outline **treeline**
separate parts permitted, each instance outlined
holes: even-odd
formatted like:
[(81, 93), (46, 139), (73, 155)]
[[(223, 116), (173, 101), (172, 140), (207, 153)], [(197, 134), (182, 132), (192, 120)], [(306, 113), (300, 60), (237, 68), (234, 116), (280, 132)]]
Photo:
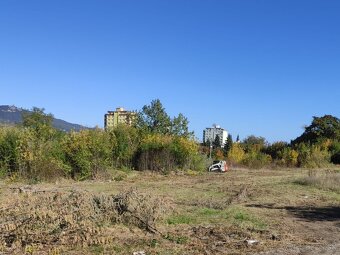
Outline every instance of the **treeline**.
[[(340, 120), (334, 116), (328, 115), (321, 117), (313, 117), (312, 123), (306, 127), (304, 133), (299, 137), (289, 143), (285, 142), (276, 142), (270, 145), (263, 137), (249, 136), (242, 141), (234, 143), (231, 136), (229, 134), (227, 144), (222, 149), (218, 142), (218, 138), (212, 144), (213, 149), (212, 154), (215, 159), (226, 159), (230, 164), (243, 166), (251, 168), (274, 167), (293, 167), (316, 168), (329, 166), (331, 164), (340, 164)], [(207, 156), (210, 152), (209, 144), (204, 146), (203, 150)]]
[(22, 125), (17, 127), (0, 127), (0, 175), (27, 178), (37, 180), (51, 180), (61, 177), (79, 180), (90, 179), (106, 175), (110, 170), (119, 169), (151, 170), (165, 173), (174, 170), (190, 169), (198, 171), (206, 169), (206, 157), (199, 152), (199, 145), (193, 138), (192, 133), (188, 131), (188, 120), (181, 114), (174, 118), (169, 117), (159, 100), (153, 100), (150, 105), (143, 107), (136, 118), (134, 126), (121, 125), (109, 130), (95, 129), (84, 130), (77, 132), (63, 132), (52, 128), (52, 114), (44, 114), (44, 109), (33, 108), (31, 113), (24, 114)]
[(262, 137), (249, 136), (242, 141), (233, 142), (230, 134), (225, 147), (221, 148), (218, 137), (212, 145), (212, 151), (210, 145), (200, 145), (194, 138), (193, 133), (188, 130), (188, 119), (181, 114), (173, 118), (168, 115), (159, 100), (154, 100), (137, 114), (133, 126), (121, 125), (109, 130), (95, 129), (89, 129), (76, 132), (63, 132), (52, 127), (53, 115), (44, 113), (43, 109), (33, 108), (31, 113), (26, 113), (23, 117), (23, 123), (19, 127), (0, 127), (0, 176), (20, 177), (35, 180), (52, 180), (62, 177), (80, 180), (104, 177), (118, 169), (152, 170), (164, 173), (179, 170), (205, 171), (212, 159), (225, 159), (232, 165), (238, 165), (253, 168), (280, 166), (287, 167), (307, 167), (311, 168), (327, 166), (332, 163), (340, 164), (340, 119), (329, 115), (320, 118), (314, 117), (312, 124), (306, 127), (302, 135), (290, 143), (280, 142), (270, 144)]

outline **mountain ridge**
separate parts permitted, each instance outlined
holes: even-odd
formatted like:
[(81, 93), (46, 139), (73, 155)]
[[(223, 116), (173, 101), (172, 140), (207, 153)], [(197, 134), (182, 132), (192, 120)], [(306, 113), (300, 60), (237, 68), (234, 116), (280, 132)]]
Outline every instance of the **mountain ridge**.
[[(17, 125), (22, 123), (22, 114), (26, 112), (28, 113), (32, 111), (22, 108), (18, 107), (14, 105), (0, 105), (0, 124), (11, 125)], [(79, 131), (83, 129), (88, 129), (90, 128), (77, 124), (68, 122), (64, 120), (56, 118), (53, 118), (53, 120), (52, 124), (54, 128), (67, 132), (72, 130)]]

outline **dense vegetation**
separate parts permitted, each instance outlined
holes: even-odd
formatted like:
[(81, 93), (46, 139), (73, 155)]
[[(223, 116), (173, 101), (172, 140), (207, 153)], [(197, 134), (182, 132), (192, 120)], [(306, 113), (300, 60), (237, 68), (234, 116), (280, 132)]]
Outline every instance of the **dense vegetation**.
[(199, 152), (199, 145), (193, 138), (192, 133), (188, 131), (188, 120), (181, 114), (172, 119), (168, 116), (159, 100), (153, 100), (150, 106), (144, 106), (138, 115), (134, 126), (120, 125), (110, 130), (94, 129), (66, 132), (59, 131), (52, 127), (53, 115), (44, 113), (43, 109), (33, 108), (31, 113), (23, 115), (23, 126), (13, 127), (4, 127), (0, 129), (0, 172), (1, 176), (22, 177), (37, 180), (55, 179), (61, 177), (72, 178), (78, 180), (101, 177), (105, 177), (108, 173), (118, 169), (152, 170), (166, 173), (173, 170), (193, 169), (197, 171), (204, 170), (206, 166), (206, 157)]
[(108, 173), (120, 169), (152, 170), (166, 173), (170, 171), (185, 170), (202, 171), (206, 169), (210, 154), (213, 159), (226, 159), (230, 164), (256, 168), (272, 165), (291, 167), (322, 167), (332, 163), (340, 164), (340, 122), (338, 118), (329, 115), (319, 118), (315, 116), (311, 125), (306, 127), (304, 133), (290, 144), (283, 142), (268, 144), (265, 139), (261, 137), (249, 136), (241, 142), (233, 143), (230, 135), (226, 146), (222, 149), (217, 138), (211, 154), (209, 146), (201, 146), (194, 138), (193, 133), (188, 131), (188, 119), (181, 114), (171, 119), (159, 100), (154, 100), (140, 111), (133, 126), (120, 125), (110, 130), (94, 129), (66, 132), (59, 131), (52, 127), (53, 115), (44, 113), (43, 109), (35, 108), (28, 114), (24, 114), (22, 126), (15, 127), (0, 127), (0, 175), (13, 178), (22, 177), (34, 180), (44, 180), (64, 177), (79, 180), (102, 177), (106, 177)]
[(213, 151), (214, 158), (226, 158), (232, 164), (237, 164), (255, 168), (260, 168), (266, 166), (300, 167), (313, 168), (324, 167), (332, 164), (340, 164), (340, 120), (334, 116), (328, 115), (321, 117), (314, 117), (311, 125), (305, 127), (304, 133), (290, 143), (282, 142), (276, 142), (270, 145), (263, 137), (249, 136), (241, 142), (237, 143), (228, 143), (224, 150), (218, 146), (214, 146)]

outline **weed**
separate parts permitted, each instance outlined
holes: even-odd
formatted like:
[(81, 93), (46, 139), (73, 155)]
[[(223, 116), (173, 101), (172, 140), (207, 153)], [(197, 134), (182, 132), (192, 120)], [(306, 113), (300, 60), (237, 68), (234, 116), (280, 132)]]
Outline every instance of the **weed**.
[(177, 236), (169, 234), (168, 233), (165, 237), (165, 239), (170, 240), (168, 241), (174, 242), (178, 244), (186, 244), (189, 240), (189, 238), (185, 236)]
[(214, 209), (210, 208), (202, 208), (198, 213), (203, 216), (214, 216), (219, 215), (221, 214), (221, 210)]
[(308, 175), (297, 180), (296, 181), (297, 184), (303, 185), (307, 185), (326, 190), (331, 190), (340, 193), (340, 173), (336, 171), (327, 171), (323, 172), (317, 171), (314, 169), (308, 171)]
[(195, 222), (195, 220), (192, 216), (186, 215), (175, 215), (177, 216), (173, 216), (167, 219), (167, 223), (170, 225), (187, 224), (191, 224)]
[(152, 239), (149, 244), (150, 247), (153, 248), (154, 248), (159, 244), (157, 240), (156, 239)]
[(91, 247), (90, 250), (92, 254), (103, 254), (104, 252), (104, 247), (101, 245), (95, 245)]
[(235, 224), (240, 226), (241, 227), (249, 229), (260, 230), (264, 230), (267, 228), (267, 224), (261, 219), (251, 214), (247, 211), (238, 207), (234, 207), (234, 208), (229, 209), (226, 214), (227, 218), (233, 220)]

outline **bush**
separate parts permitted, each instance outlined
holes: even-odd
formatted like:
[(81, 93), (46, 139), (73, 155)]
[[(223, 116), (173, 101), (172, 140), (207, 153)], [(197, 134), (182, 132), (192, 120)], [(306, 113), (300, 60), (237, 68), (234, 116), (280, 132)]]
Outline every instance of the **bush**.
[(340, 164), (340, 142), (336, 141), (338, 142), (332, 142), (334, 143), (330, 146), (331, 154), (332, 154), (331, 158), (331, 162), (334, 164)]
[(322, 150), (320, 146), (315, 145), (307, 146), (304, 144), (300, 144), (297, 149), (299, 153), (298, 160), (298, 165), (299, 167), (310, 168), (315, 168), (328, 166), (330, 162), (330, 153), (326, 150)]
[(285, 166), (289, 167), (293, 167), (297, 166), (298, 162), (298, 159), (299, 153), (295, 150), (288, 147), (286, 149), (285, 147), (281, 153), (281, 163)]
[(79, 132), (73, 132), (73, 131), (65, 136), (63, 142), (63, 149), (65, 153), (65, 160), (69, 167), (68, 170), (71, 172), (67, 173), (74, 179), (80, 179), (95, 178), (100, 171), (106, 171), (106, 169), (110, 164), (111, 157), (112, 153), (110, 139), (109, 135), (104, 131), (97, 129), (93, 130), (83, 130)]
[(19, 158), (19, 171), (20, 175), (26, 178), (36, 180), (53, 180), (56, 178), (65, 176), (64, 170), (68, 168), (64, 163), (63, 154), (60, 141), (57, 136), (52, 137), (49, 139), (45, 139), (39, 136), (30, 128), (25, 128), (20, 132), (20, 136), (18, 144)]
[(139, 144), (139, 136), (137, 131), (135, 128), (124, 125), (120, 125), (115, 128), (109, 131), (112, 149), (112, 163), (114, 167), (119, 168), (127, 167), (132, 168), (134, 155), (136, 154)]
[(17, 172), (19, 168), (19, 161), (18, 163), (19, 155), (18, 147), (19, 143), (19, 129), (11, 127), (9, 128), (1, 128), (0, 131), (0, 170), (3, 176)]
[(148, 170), (166, 172), (178, 169), (185, 169), (200, 170), (204, 168), (205, 163), (198, 151), (199, 148), (197, 142), (185, 138), (167, 135), (155, 134), (147, 134), (141, 141), (139, 149), (136, 155), (135, 163), (138, 170)]
[(245, 156), (245, 152), (239, 143), (234, 143), (231, 149), (228, 154), (228, 159), (231, 163), (238, 164), (242, 162)]
[(338, 152), (334, 154), (331, 156), (331, 162), (334, 164), (340, 164), (340, 152)]
[(252, 152), (247, 153), (245, 157), (242, 162), (244, 165), (250, 168), (258, 169), (270, 164), (271, 163), (271, 159), (270, 155), (265, 154), (260, 152), (254, 151), (250, 151)]

